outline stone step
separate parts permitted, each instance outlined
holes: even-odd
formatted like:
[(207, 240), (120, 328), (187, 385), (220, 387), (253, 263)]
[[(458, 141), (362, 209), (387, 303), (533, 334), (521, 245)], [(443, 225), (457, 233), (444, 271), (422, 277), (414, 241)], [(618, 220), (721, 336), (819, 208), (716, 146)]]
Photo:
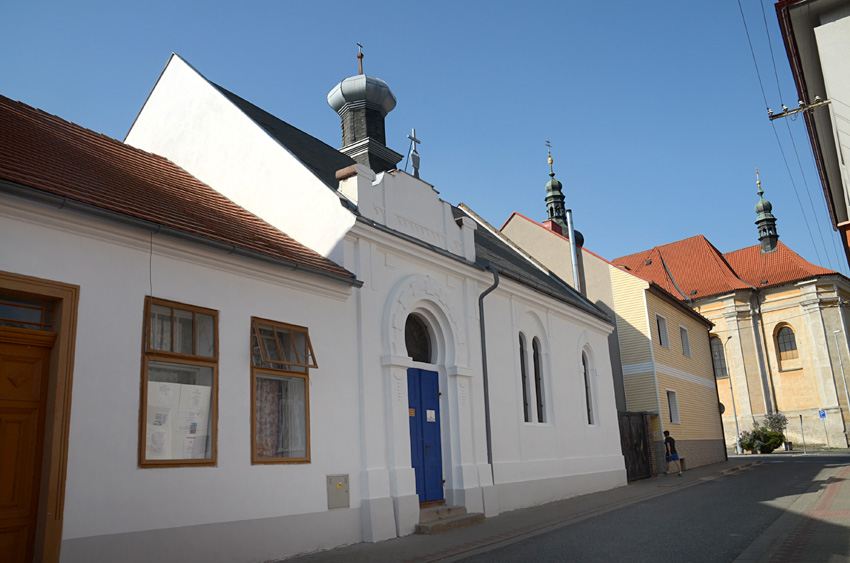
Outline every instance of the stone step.
[(465, 514), (467, 513), (466, 508), (461, 506), (448, 506), (442, 505), (425, 508), (420, 510), (420, 523), (426, 523), (442, 519), (445, 519)]
[(424, 523), (421, 523), (416, 526), (416, 533), (430, 535), (438, 534), (459, 528), (478, 524), (484, 521), (485, 517), (483, 513), (469, 513)]

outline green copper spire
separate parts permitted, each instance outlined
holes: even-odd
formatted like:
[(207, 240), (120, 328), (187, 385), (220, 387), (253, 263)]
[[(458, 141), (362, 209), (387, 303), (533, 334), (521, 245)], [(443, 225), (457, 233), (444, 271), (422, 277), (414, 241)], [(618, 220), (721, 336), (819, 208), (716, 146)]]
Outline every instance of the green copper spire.
[(772, 204), (763, 197), (764, 192), (760, 183), (758, 168), (756, 170), (757, 181), (759, 200), (755, 206), (755, 211), (757, 214), (757, 218), (755, 222), (758, 230), (762, 253), (772, 252), (776, 249), (777, 243), (779, 237), (776, 228), (776, 219), (772, 213)]
[(553, 170), (553, 160), (551, 154), (551, 144), (547, 138), (546, 144), (548, 151), (548, 162), (550, 166), (550, 179), (546, 184), (546, 201), (548, 216), (548, 220), (558, 224), (565, 232), (567, 228), (565, 198), (562, 191), (562, 183), (555, 179), (555, 174)]

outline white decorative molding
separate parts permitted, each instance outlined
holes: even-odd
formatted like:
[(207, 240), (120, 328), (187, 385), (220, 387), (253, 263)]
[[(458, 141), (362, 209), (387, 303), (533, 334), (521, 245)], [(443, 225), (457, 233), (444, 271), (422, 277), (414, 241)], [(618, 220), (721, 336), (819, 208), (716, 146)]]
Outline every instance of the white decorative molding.
[(644, 362), (642, 363), (623, 365), (622, 368), (623, 374), (624, 376), (640, 374), (651, 373), (653, 370), (653, 362)]
[(700, 385), (709, 388), (714, 389), (716, 384), (714, 379), (707, 379), (703, 377), (659, 363), (657, 366), (658, 373), (662, 373), (673, 377), (679, 379)]
[(468, 366), (468, 347), (464, 331), (457, 328), (461, 326), (457, 321), (460, 317), (450, 299), (445, 288), (435, 279), (427, 275), (412, 275), (400, 280), (394, 291), (389, 295), (386, 306), (385, 319), (384, 347), (385, 355), (400, 357), (407, 357), (404, 331), (407, 317), (414, 309), (421, 308), (429, 313), (439, 326), (432, 327), (441, 337), (443, 350), (441, 362), (448, 366)]
[(442, 234), (427, 228), (413, 221), (396, 214), (396, 222), (400, 231), (405, 232), (427, 242), (429, 242), (441, 248), (446, 248), (446, 236)]

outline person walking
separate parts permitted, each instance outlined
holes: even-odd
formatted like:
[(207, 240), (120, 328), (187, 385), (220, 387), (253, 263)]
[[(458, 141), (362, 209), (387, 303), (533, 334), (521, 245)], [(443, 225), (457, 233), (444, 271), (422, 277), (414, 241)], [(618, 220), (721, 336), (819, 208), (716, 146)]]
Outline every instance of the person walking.
[(677, 453), (675, 443), (675, 439), (671, 437), (669, 431), (664, 430), (665, 441), (664, 439), (666, 455), (666, 468), (665, 475), (669, 475), (670, 471), (670, 463), (674, 462), (678, 470), (678, 476), (682, 477), (682, 472), (678, 454)]

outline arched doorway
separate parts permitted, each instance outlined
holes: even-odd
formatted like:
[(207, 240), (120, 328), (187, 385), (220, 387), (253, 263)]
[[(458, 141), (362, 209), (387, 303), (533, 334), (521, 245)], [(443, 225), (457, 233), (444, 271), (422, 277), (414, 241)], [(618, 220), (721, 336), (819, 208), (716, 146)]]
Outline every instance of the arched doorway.
[[(417, 368), (407, 368), (411, 457), (411, 463), (415, 473), (416, 485), (416, 492), (421, 503), (444, 500), (443, 485), (439, 393), (439, 377), (436, 371)], [(405, 324), (405, 343), (408, 356), (415, 362), (428, 363), (433, 362), (432, 332), (426, 319), (416, 313), (408, 315)]]

